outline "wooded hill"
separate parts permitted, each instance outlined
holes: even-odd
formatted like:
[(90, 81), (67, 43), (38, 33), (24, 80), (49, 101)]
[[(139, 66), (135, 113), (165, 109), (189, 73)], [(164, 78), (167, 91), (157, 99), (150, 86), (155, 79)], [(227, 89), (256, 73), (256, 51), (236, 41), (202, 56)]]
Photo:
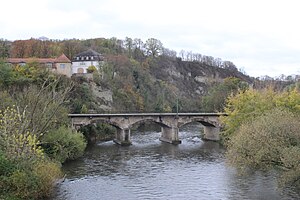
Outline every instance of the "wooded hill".
[[(102, 54), (105, 58), (105, 64), (99, 72), (95, 72), (93, 82), (89, 82), (84, 79), (77, 79), (75, 88), (72, 94), (72, 107), (71, 112), (78, 113), (92, 110), (96, 112), (172, 112), (176, 111), (177, 101), (179, 105), (179, 111), (183, 112), (194, 111), (221, 111), (225, 100), (226, 96), (232, 92), (249, 85), (262, 87), (262, 83), (244, 74), (230, 61), (222, 61), (222, 59), (182, 50), (178, 53), (163, 46), (162, 42), (152, 37), (144, 42), (140, 39), (132, 39), (127, 37), (123, 40), (112, 38), (109, 39), (101, 38), (82, 40), (75, 39), (67, 40), (48, 40), (44, 41), (36, 39), (23, 40), (19, 40), (11, 42), (6, 40), (0, 40), (0, 57), (38, 57), (42, 58), (51, 57), (56, 57), (63, 53), (71, 59), (77, 54), (88, 49), (92, 49)], [(213, 93), (218, 96), (217, 101), (212, 97), (208, 97)]]

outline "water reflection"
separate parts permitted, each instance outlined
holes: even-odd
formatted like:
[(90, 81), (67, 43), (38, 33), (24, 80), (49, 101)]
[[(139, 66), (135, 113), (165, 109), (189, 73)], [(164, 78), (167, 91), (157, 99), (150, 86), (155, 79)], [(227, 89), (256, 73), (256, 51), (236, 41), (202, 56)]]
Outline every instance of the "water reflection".
[(179, 135), (183, 143), (177, 146), (159, 142), (160, 133), (158, 131), (142, 130), (138, 130), (132, 133), (132, 141), (133, 145), (128, 147), (122, 147), (115, 145), (112, 141), (99, 143), (95, 146), (88, 149), (84, 157), (76, 161), (68, 163), (64, 166), (64, 170), (67, 175), (67, 179), (58, 187), (53, 199), (251, 199), (300, 199), (300, 194), (292, 190), (288, 189), (281, 191), (276, 190), (276, 182), (274, 178), (274, 174), (266, 174), (258, 172), (245, 177), (237, 175), (234, 169), (225, 165), (224, 150), (218, 143), (212, 142), (205, 142), (201, 140), (201, 126), (194, 124), (181, 128)]

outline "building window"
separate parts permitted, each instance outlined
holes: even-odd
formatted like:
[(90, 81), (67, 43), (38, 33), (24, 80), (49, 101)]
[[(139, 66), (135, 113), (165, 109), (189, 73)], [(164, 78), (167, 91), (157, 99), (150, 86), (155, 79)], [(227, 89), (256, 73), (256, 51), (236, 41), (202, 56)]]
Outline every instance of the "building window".
[(95, 57), (91, 56), (91, 60), (95, 59), (93, 58)]
[(79, 60), (79, 57), (76, 57), (76, 60)]
[(84, 60), (84, 57), (82, 55), (81, 60)]
[(86, 59), (87, 60), (90, 58), (87, 56)]
[(65, 64), (60, 64), (60, 69), (65, 69)]
[(46, 63), (46, 67), (50, 69), (51, 67), (52, 69), (52, 63)]

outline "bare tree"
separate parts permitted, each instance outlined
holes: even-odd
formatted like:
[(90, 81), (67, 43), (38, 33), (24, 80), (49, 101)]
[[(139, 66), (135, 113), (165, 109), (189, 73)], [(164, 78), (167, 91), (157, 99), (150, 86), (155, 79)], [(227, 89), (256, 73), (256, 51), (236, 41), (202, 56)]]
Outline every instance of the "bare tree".
[(141, 39), (135, 38), (133, 42), (133, 54), (135, 59), (141, 60), (145, 55), (144, 53), (145, 49), (144, 50), (145, 45)]
[(65, 104), (67, 103), (70, 92), (73, 87), (73, 83), (69, 80), (65, 80), (60, 76), (54, 79), (49, 76), (44, 82), (41, 86), (36, 85), (32, 85), (24, 89), (23, 92), (15, 94), (13, 97), (17, 106), (20, 110), (20, 113), (26, 113), (26, 122), (23, 126), (22, 132), (29, 131), (39, 137), (46, 133), (47, 130), (51, 127), (55, 127), (62, 124), (66, 123), (67, 118), (66, 116), (67, 112)]
[(177, 52), (176, 51), (165, 48), (163, 48), (162, 51), (162, 55), (170, 58), (176, 59), (177, 55)]
[(185, 60), (185, 52), (186, 51), (182, 50), (179, 52), (179, 56), (180, 56), (182, 60)]
[(145, 47), (146, 47), (147, 55), (154, 57), (156, 57), (162, 53), (163, 45), (161, 41), (153, 38), (149, 38), (146, 42)]

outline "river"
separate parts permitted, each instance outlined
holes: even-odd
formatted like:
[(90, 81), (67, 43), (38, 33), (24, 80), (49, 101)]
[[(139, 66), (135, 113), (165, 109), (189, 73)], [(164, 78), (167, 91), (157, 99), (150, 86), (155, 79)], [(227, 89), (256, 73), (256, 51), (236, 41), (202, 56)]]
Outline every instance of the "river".
[(228, 166), (225, 161), (224, 154), (224, 149), (217, 142), (202, 141), (200, 136), (201, 126), (198, 124), (191, 124), (181, 129), (179, 135), (183, 143), (179, 145), (174, 145), (163, 143), (159, 141), (160, 134), (159, 131), (137, 129), (137, 131), (133, 131), (131, 139), (133, 144), (128, 147), (122, 147), (115, 144), (111, 141), (98, 143), (98, 144), (88, 148), (84, 157), (75, 161), (67, 163), (63, 167), (66, 177), (65, 181), (58, 185), (52, 199), (65, 200), (113, 200), (160, 199), (185, 200), (189, 199), (196, 200), (202, 199), (217, 200), (238, 200), (242, 199), (257, 200), (277, 200), (300, 199), (300, 192), (292, 188), (277, 189), (277, 184), (274, 173), (269, 173), (257, 172), (242, 176), (238, 174), (234, 168)]

